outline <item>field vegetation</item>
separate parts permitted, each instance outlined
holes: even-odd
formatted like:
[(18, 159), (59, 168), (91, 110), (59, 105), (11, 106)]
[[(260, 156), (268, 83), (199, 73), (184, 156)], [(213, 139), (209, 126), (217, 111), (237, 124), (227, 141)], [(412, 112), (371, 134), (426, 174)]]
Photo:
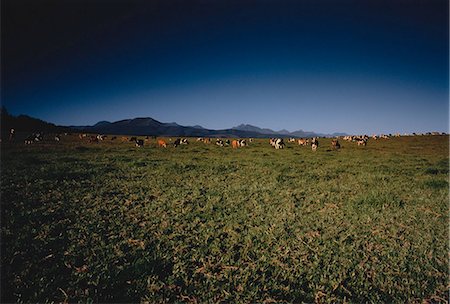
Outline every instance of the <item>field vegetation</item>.
[(283, 150), (274, 150), (265, 139), (254, 140), (248, 147), (234, 149), (190, 140), (190, 145), (157, 149), (154, 139), (141, 148), (134, 147), (134, 143), (106, 140), (96, 144), (69, 134), (57, 142), (49, 141), (28, 145), (21, 143), (3, 143), (1, 148), (2, 262), (2, 302), (135, 302), (158, 303), (172, 302), (209, 303), (310, 303), (371, 302), (399, 303), (448, 302), (449, 157), (448, 136), (413, 136), (369, 141), (366, 147), (343, 141), (339, 151), (331, 150), (331, 139), (320, 139), (318, 151), (291, 143)]

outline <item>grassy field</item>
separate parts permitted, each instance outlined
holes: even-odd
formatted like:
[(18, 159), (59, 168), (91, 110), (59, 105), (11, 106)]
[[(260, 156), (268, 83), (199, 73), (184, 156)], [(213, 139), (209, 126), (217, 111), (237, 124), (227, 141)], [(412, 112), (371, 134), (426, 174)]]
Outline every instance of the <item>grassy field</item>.
[(448, 301), (449, 136), (423, 136), (370, 140), (367, 147), (358, 147), (355, 143), (343, 142), (340, 151), (330, 151), (330, 139), (321, 139), (318, 151), (312, 153), (311, 148), (290, 144), (283, 150), (275, 150), (264, 140), (256, 140), (247, 147), (236, 150), (191, 141), (191, 145), (158, 149), (153, 141), (138, 149), (132, 143), (107, 140), (98, 144), (83, 142), (75, 136), (65, 136), (60, 143), (50, 142), (30, 145), (2, 143), (1, 155), (2, 255), (2, 302), (140, 302), (243, 303), (308, 302), (327, 303), (346, 302), (427, 303)]

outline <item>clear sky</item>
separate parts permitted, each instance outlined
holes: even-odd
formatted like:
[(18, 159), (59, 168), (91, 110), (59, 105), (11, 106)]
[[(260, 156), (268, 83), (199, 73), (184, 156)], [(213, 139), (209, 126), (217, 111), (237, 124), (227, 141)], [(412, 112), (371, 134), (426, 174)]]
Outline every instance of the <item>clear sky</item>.
[(13, 115), (26, 114), (61, 125), (90, 125), (102, 120), (114, 121), (133, 117), (151, 117), (163, 122), (176, 122), (182, 125), (198, 125), (215, 129), (228, 128), (244, 123), (272, 129), (305, 130), (325, 133), (340, 132), (360, 134), (408, 132), (449, 131), (449, 63), (448, 0), (373, 1), (325, 0), (292, 1), (278, 0), (242, 1), (208, 0), (181, 1), (56, 0), (52, 1), (4, 0), (2, 6), (2, 103)]

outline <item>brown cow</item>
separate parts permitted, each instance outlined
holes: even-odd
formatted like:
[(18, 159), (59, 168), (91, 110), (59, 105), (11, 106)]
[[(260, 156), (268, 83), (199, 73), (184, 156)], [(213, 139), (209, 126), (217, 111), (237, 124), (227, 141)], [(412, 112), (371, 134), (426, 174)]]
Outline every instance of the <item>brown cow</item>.
[(237, 140), (233, 140), (232, 143), (232, 148), (238, 148), (238, 141)]
[(166, 142), (163, 140), (159, 139), (158, 142), (158, 147), (162, 147), (166, 148), (167, 146)]
[(298, 139), (298, 144), (302, 146), (307, 146), (309, 144), (309, 140), (308, 139), (300, 138), (302, 139)]

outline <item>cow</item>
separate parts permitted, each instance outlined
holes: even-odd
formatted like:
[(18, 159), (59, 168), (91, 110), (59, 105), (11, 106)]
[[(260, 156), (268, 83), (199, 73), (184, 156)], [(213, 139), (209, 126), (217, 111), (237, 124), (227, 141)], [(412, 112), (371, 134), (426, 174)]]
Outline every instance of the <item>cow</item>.
[(188, 140), (186, 139), (188, 138), (181, 138), (183, 139), (177, 138), (174, 143), (174, 145), (173, 143), (174, 147), (178, 147), (176, 146), (184, 144), (189, 144)]
[(9, 137), (9, 141), (14, 141), (15, 137), (15, 130), (16, 129), (12, 128), (11, 127)]
[(225, 146), (224, 145), (224, 141), (221, 139), (216, 139), (216, 145), (217, 145), (221, 147)]
[(232, 143), (232, 147), (233, 149), (238, 148), (238, 141), (237, 140), (233, 140)]
[(237, 143), (239, 147), (243, 147), (247, 146), (247, 143), (245, 139), (241, 139), (237, 140)]
[(311, 141), (311, 143), (312, 151), (316, 151), (319, 145), (318, 139), (315, 137), (313, 137)]
[(54, 136), (55, 141), (59, 142), (61, 138), (60, 139), (60, 135), (55, 135), (55, 138)]
[(367, 140), (365, 139), (359, 139), (357, 142), (358, 146), (363, 145), (361, 146), (366, 146), (367, 144)]
[(91, 135), (89, 139), (90, 144), (91, 143), (95, 142), (97, 143), (99, 142), (99, 138), (97, 136), (93, 135)]
[(289, 140), (287, 141), (295, 143), (296, 139), (295, 141), (295, 138), (289, 138)]
[(156, 142), (158, 143), (158, 147), (162, 147), (166, 148), (167, 146), (166, 142), (164, 140), (160, 139)]
[(140, 139), (136, 140), (135, 143), (136, 147), (143, 147), (144, 145), (144, 140)]
[(333, 139), (331, 143), (332, 147), (333, 148), (337, 150), (340, 149), (340, 144), (338, 140), (339, 139)]
[(131, 137), (129, 140), (129, 142), (135, 142), (137, 139), (137, 137)]
[(285, 146), (285, 144), (282, 138), (277, 138), (275, 139), (274, 140), (274, 145), (273, 145), (275, 149), (283, 149)]
[(300, 138), (302, 139), (298, 139), (298, 145), (305, 146), (307, 146), (309, 144), (309, 140), (308, 139)]
[(112, 136), (111, 139), (111, 141), (116, 140), (118, 138), (116, 136)]
[(197, 141), (200, 141), (206, 144), (209, 144), (210, 143), (210, 139), (208, 138), (204, 138), (201, 137), (197, 138)]
[(270, 138), (269, 141), (270, 145), (274, 147), (275, 147), (276, 138)]
[(30, 135), (25, 139), (24, 143), (27, 145), (31, 144), (35, 141), (34, 140), (35, 137), (33, 133), (32, 135)]

